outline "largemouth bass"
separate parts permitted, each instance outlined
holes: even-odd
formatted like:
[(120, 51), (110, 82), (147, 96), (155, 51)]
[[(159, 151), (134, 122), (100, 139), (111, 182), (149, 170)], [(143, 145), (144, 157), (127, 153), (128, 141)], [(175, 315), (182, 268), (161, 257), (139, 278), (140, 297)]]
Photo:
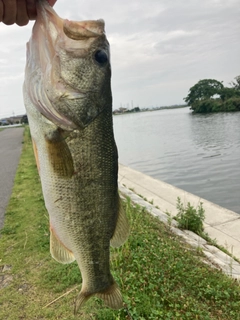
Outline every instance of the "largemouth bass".
[(112, 112), (111, 75), (109, 44), (105, 35), (104, 20), (75, 22), (61, 19), (45, 0), (37, 2), (37, 19), (34, 25), (31, 38), (27, 45), (27, 58), (23, 91), (25, 104), (28, 116), (36, 161), (40, 177), (45, 204), (50, 217), (50, 250), (52, 257), (61, 263), (70, 263), (77, 260), (82, 276), (82, 288), (76, 300), (75, 311), (93, 295), (102, 298), (107, 306), (115, 309), (122, 308), (122, 297), (119, 289), (110, 272), (110, 244), (115, 247), (119, 246), (127, 239), (129, 231), (128, 223), (119, 198), (117, 181), (118, 169), (118, 155), (113, 133)]

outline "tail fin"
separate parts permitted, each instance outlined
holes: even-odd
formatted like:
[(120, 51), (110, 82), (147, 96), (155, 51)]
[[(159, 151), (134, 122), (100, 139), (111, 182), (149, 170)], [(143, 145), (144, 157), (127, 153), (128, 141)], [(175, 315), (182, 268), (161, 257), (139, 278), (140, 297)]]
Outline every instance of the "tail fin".
[(123, 307), (123, 302), (121, 293), (119, 288), (117, 284), (113, 283), (111, 286), (104, 290), (96, 293), (88, 294), (90, 293), (85, 293), (81, 290), (76, 300), (75, 305), (74, 314), (76, 314), (79, 308), (83, 306), (87, 301), (87, 300), (93, 296), (100, 298), (104, 301), (105, 305), (113, 309), (119, 309)]
[(101, 292), (99, 292), (95, 295), (98, 297), (102, 299), (109, 308), (115, 309), (119, 309), (123, 307), (123, 302), (121, 293), (119, 288), (117, 284), (115, 283), (113, 283), (110, 287)]

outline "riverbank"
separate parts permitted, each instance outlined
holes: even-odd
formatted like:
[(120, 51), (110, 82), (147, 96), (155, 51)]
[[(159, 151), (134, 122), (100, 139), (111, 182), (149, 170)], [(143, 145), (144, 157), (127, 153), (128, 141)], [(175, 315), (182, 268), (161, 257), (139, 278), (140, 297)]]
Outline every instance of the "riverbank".
[[(79, 313), (78, 317), (85, 320), (96, 319), (100, 320), (147, 319), (173, 320), (177, 319), (188, 320), (196, 319), (203, 320), (239, 320), (240, 287), (238, 283), (220, 271), (209, 266), (209, 261), (198, 248), (194, 248), (186, 243), (183, 239), (171, 231), (170, 226), (153, 217), (142, 207), (134, 205), (129, 198), (124, 203), (131, 225), (131, 233), (128, 241), (120, 248), (111, 250), (111, 270), (122, 291), (125, 307), (117, 312), (104, 307), (98, 299), (91, 299)], [(28, 320), (38, 319), (67, 320), (75, 320), (73, 313), (74, 301), (80, 289), (81, 277), (77, 264), (61, 265), (51, 258), (49, 251), (49, 221), (42, 196), (40, 183), (33, 155), (29, 131), (25, 131), (23, 150), (15, 179), (14, 189), (6, 213), (5, 222), (0, 241), (0, 318), (11, 320), (21, 319)]]
[(119, 182), (123, 185), (146, 198), (149, 202), (153, 202), (155, 206), (158, 206), (162, 212), (169, 212), (173, 217), (177, 215), (176, 201), (179, 196), (185, 205), (189, 202), (196, 208), (202, 201), (206, 217), (204, 223), (205, 230), (212, 239), (216, 239), (218, 243), (234, 255), (240, 260), (240, 238), (239, 234), (240, 226), (240, 215), (234, 212), (219, 206), (211, 202), (185, 191), (159, 180), (150, 177), (142, 173), (125, 166), (121, 165), (119, 167)]

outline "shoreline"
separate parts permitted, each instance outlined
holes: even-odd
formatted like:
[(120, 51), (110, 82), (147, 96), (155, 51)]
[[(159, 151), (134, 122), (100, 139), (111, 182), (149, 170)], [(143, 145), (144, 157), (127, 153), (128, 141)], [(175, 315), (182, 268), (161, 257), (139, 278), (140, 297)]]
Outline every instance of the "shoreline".
[(139, 194), (149, 201), (154, 203), (154, 206), (158, 206), (162, 212), (169, 212), (173, 218), (177, 213), (176, 202), (179, 196), (185, 205), (189, 202), (195, 207), (196, 207), (202, 202), (205, 213), (204, 229), (212, 239), (216, 239), (219, 245), (223, 246), (240, 260), (240, 239), (239, 235), (240, 225), (240, 215), (237, 213), (222, 207), (209, 201), (194, 195), (167, 183), (153, 178), (119, 163), (119, 183), (130, 190), (133, 190), (134, 193)]
[(113, 116), (123, 115), (128, 114), (133, 114), (145, 112), (151, 112), (165, 110), (187, 108), (187, 107), (190, 108), (188, 105), (178, 105), (174, 106), (158, 107), (150, 109), (148, 108), (139, 109), (139, 111), (134, 111), (135, 108), (131, 110), (132, 109), (128, 110), (126, 108), (126, 111), (120, 112), (116, 112), (120, 109), (116, 109), (112, 111)]

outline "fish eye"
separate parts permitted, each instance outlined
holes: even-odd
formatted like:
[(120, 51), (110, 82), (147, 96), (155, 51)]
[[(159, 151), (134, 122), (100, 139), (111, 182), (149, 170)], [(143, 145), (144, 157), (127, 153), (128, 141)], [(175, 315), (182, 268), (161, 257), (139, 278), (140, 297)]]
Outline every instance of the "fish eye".
[(96, 51), (96, 52), (94, 56), (95, 60), (101, 65), (103, 65), (107, 63), (108, 61), (108, 57), (107, 53), (103, 50), (100, 50)]

